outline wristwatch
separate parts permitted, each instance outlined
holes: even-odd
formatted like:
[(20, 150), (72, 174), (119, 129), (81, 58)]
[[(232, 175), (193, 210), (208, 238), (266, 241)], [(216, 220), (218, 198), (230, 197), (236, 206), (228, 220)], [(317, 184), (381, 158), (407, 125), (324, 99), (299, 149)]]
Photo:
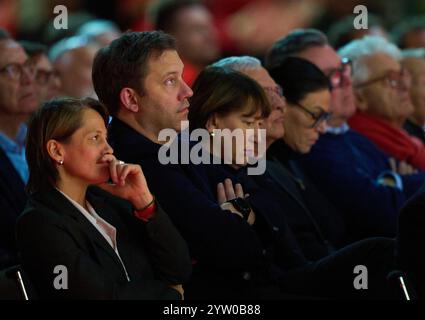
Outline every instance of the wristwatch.
[(245, 220), (247, 221), (250, 213), (252, 209), (249, 203), (246, 199), (239, 197), (232, 199), (227, 201), (227, 202), (232, 204), (236, 210), (240, 212)]

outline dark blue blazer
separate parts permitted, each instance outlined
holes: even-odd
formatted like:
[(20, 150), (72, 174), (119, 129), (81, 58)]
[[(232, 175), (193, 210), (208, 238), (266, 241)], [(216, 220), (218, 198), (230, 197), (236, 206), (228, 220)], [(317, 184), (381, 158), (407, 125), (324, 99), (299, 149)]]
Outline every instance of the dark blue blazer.
[(14, 229), (17, 218), (22, 212), (28, 199), (24, 190), (25, 186), (20, 176), (2, 149), (0, 147), (0, 268), (16, 264), (16, 245)]

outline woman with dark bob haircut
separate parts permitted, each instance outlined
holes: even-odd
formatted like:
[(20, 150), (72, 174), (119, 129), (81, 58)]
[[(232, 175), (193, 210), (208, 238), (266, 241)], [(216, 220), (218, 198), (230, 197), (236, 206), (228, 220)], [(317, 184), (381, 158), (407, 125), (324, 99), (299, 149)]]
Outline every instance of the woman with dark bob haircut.
[[(235, 168), (246, 166), (250, 158), (258, 157), (258, 138), (261, 121), (271, 113), (271, 105), (263, 89), (254, 81), (241, 73), (228, 68), (216, 67), (207, 67), (198, 77), (193, 86), (194, 94), (190, 100), (190, 105), (188, 117), (191, 130), (198, 129), (207, 129), (212, 137), (210, 146), (212, 151), (228, 164)], [(239, 140), (230, 138), (239, 129)]]
[(36, 291), (42, 298), (57, 299), (181, 299), (183, 294), (182, 283), (187, 280), (191, 271), (191, 265), (186, 245), (184, 241), (156, 202), (147, 185), (142, 169), (138, 165), (126, 164), (116, 159), (108, 142), (106, 128), (108, 117), (105, 107), (95, 99), (84, 99), (60, 98), (46, 103), (34, 114), (29, 123), (26, 153), (30, 174), (27, 188), (30, 194), (28, 204), (17, 224), (17, 238), (23, 265), (34, 283)]

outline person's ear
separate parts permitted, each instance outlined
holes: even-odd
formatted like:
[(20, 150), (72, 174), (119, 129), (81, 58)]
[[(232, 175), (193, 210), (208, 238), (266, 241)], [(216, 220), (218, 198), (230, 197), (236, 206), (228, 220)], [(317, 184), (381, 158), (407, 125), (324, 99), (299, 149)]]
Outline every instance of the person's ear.
[(47, 146), (47, 151), (49, 155), (56, 163), (61, 165), (64, 161), (65, 151), (61, 143), (53, 139), (52, 139), (47, 142), (46, 148)]
[(360, 111), (365, 111), (368, 109), (368, 105), (364, 90), (362, 89), (356, 89), (358, 90), (354, 90), (354, 97), (356, 108)]
[(211, 134), (214, 130), (215, 129), (219, 129), (219, 117), (216, 115), (218, 114), (212, 114), (207, 121), (205, 126), (209, 133)]
[(120, 92), (120, 101), (122, 106), (129, 111), (135, 113), (137, 113), (139, 110), (140, 97), (134, 89), (126, 87), (127, 88), (123, 88)]

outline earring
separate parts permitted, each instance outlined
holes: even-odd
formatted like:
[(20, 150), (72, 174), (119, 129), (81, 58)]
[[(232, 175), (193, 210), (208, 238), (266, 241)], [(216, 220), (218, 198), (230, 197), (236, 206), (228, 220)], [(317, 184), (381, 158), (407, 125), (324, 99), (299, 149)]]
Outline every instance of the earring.
[(64, 161), (62, 160), (60, 160), (59, 163), (59, 165), (63, 165)]

